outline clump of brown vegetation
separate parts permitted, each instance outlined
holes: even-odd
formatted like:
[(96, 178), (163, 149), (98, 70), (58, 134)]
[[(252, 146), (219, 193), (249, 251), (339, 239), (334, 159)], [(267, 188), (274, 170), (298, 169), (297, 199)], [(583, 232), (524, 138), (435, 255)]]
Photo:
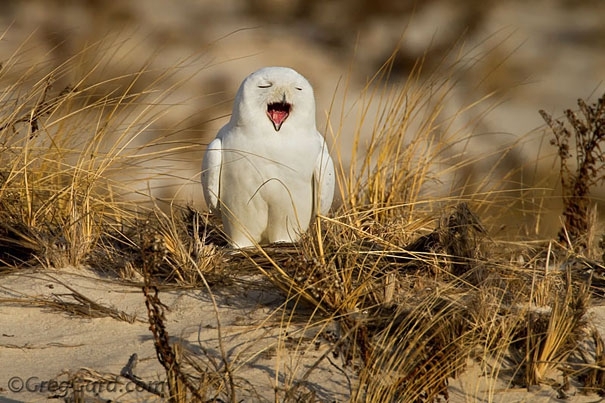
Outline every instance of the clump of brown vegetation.
[[(22, 81), (0, 88), (0, 262), (5, 271), (36, 265), (52, 267), (87, 265), (119, 277), (140, 278), (159, 362), (166, 368), (169, 401), (239, 401), (246, 394), (238, 372), (246, 358), (229, 356), (223, 343), (219, 309), (213, 294), (236, 275), (255, 274), (266, 286), (280, 290), (284, 301), (274, 312), (282, 312), (279, 326), (285, 329), (295, 323), (307, 328), (319, 327), (315, 342), (328, 342), (330, 347), (310, 368), (274, 385), (275, 401), (315, 401), (318, 395), (306, 379), (325, 360), (348, 376), (350, 401), (391, 401), (426, 402), (449, 398), (449, 382), (471, 365), (480, 365), (491, 377), (526, 387), (546, 383), (565, 394), (569, 382), (602, 394), (605, 390), (603, 341), (586, 314), (594, 289), (580, 267), (578, 253), (553, 254), (550, 249), (491, 238), (490, 231), (504, 217), (479, 215), (499, 193), (460, 191), (461, 195), (437, 198), (423, 191), (447, 172), (466, 169), (470, 161), (461, 161), (449, 167), (446, 150), (472, 130), (454, 128), (455, 116), (443, 116), (442, 106), (456, 81), (444, 71), (420, 80), (418, 73), (401, 85), (387, 84), (389, 64), (370, 81), (360, 97), (360, 119), (350, 170), (340, 169), (341, 205), (328, 217), (320, 216), (297, 245), (268, 245), (256, 250), (229, 251), (216, 218), (184, 206), (162, 211), (153, 205), (140, 209), (126, 198), (128, 186), (111, 173), (137, 163), (136, 153), (146, 146), (130, 147), (156, 116), (129, 112), (142, 105), (145, 94), (131, 91), (144, 71), (132, 74), (128, 90), (98, 96), (97, 85), (83, 78), (55, 92), (52, 77), (64, 74), (67, 64), (39, 79), (24, 74)], [(567, 113), (576, 134), (579, 168), (575, 177), (568, 168), (570, 131), (544, 113), (560, 152), (565, 208), (564, 241), (587, 247), (589, 188), (602, 180), (599, 150), (605, 105), (601, 98), (596, 106), (580, 105), (585, 121)], [(200, 287), (214, 301), (220, 356), (210, 355), (202, 344), (198, 357), (169, 337), (160, 294), (162, 287), (184, 287)], [(370, 118), (372, 129), (364, 151), (361, 126)], [(370, 104), (378, 103), (377, 116), (367, 116)], [(337, 330), (326, 331), (327, 323)]]
[[(582, 251), (586, 249), (590, 241), (589, 237), (592, 232), (594, 218), (591, 212), (590, 189), (604, 182), (605, 178), (605, 159), (601, 146), (605, 140), (605, 95), (593, 104), (588, 104), (582, 99), (578, 100), (579, 112), (568, 109), (564, 112), (568, 125), (563, 120), (555, 119), (544, 110), (540, 110), (541, 115), (551, 129), (554, 135), (551, 144), (557, 147), (560, 164), (560, 178), (562, 187), (563, 213), (563, 225), (558, 234), (559, 241), (569, 244), (578, 251)], [(570, 161), (574, 156), (575, 151), (575, 166), (570, 166)], [(572, 140), (574, 145), (569, 145)]]

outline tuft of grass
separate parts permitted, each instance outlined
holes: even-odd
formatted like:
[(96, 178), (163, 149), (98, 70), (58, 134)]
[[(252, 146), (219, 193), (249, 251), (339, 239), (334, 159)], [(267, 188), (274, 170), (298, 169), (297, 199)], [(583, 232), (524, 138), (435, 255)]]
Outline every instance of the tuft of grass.
[(133, 73), (102, 79), (103, 71), (111, 61), (103, 56), (114, 54), (124, 44), (113, 44), (103, 41), (91, 45), (54, 68), (37, 64), (22, 72), (20, 50), (4, 62), (0, 74), (0, 164), (0, 237), (1, 242), (0, 263), (8, 266), (39, 265), (54, 267), (89, 264), (92, 253), (99, 249), (103, 238), (120, 236), (134, 225), (140, 214), (150, 209), (132, 200), (141, 185), (135, 181), (146, 181), (144, 164), (150, 157), (150, 152), (142, 154), (141, 150), (156, 143), (145, 140), (146, 134), (168, 107), (162, 103), (176, 87), (178, 83), (161, 92), (156, 89), (163, 81), (168, 81), (181, 65), (161, 71), (152, 71), (149, 60)]
[(577, 372), (577, 376), (581, 381), (586, 392), (597, 392), (601, 397), (605, 396), (605, 344), (601, 335), (594, 325), (589, 328), (589, 340), (591, 341), (590, 350), (586, 352), (580, 351), (582, 365)]
[[(567, 362), (571, 354), (577, 350), (584, 335), (587, 324), (587, 311), (590, 295), (589, 288), (582, 284), (572, 284), (570, 273), (563, 278), (558, 277), (552, 281), (546, 277), (535, 283), (534, 295), (538, 292), (542, 292), (549, 298), (541, 304), (535, 303), (522, 309), (525, 319), (520, 325), (515, 336), (515, 354), (522, 354), (521, 360), (517, 364), (521, 370), (517, 375), (521, 377), (520, 382), (523, 386), (531, 386), (540, 384), (548, 381), (549, 372)], [(542, 290), (546, 287), (552, 290)]]

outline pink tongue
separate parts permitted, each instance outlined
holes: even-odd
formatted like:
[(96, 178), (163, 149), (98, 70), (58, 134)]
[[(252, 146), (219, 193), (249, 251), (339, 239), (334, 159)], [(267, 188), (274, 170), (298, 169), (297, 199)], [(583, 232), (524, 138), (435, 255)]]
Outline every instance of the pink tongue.
[(274, 123), (276, 125), (279, 127), (288, 116), (288, 112), (284, 111), (276, 110), (272, 110), (268, 111), (270, 118)]

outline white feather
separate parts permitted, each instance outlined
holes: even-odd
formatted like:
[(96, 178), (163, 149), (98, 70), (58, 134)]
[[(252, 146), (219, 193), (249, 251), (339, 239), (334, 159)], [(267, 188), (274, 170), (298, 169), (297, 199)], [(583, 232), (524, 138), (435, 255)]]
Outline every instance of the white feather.
[(202, 184), (204, 197), (208, 205), (209, 210), (214, 213), (219, 213), (219, 206), (218, 202), (220, 195), (220, 176), (222, 157), (221, 143), (222, 143), (220, 138), (215, 138), (208, 146), (202, 164)]
[[(206, 151), (202, 168), (202, 183), (207, 204), (211, 210), (220, 213), (226, 233), (234, 247), (244, 247), (273, 242), (295, 242), (308, 227), (317, 212), (326, 215), (332, 203), (334, 188), (334, 168), (325, 141), (316, 129), (315, 118), (315, 103), (312, 87), (305, 78), (292, 69), (280, 67), (267, 67), (254, 72), (242, 82), (235, 99), (231, 119), (219, 132)], [(280, 107), (268, 107), (275, 103)]]
[(335, 183), (335, 172), (333, 163), (326, 144), (321, 135), (317, 131), (317, 135), (323, 143), (322, 149), (317, 159), (314, 172), (314, 178), (316, 185), (316, 192), (315, 199), (317, 204), (316, 209), (320, 214), (325, 215), (329, 212), (333, 199)]

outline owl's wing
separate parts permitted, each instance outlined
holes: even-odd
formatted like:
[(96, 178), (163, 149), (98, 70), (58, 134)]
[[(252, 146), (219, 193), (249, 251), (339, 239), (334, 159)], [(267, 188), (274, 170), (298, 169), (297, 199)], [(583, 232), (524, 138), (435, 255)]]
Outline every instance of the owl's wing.
[(211, 212), (216, 212), (219, 210), (220, 190), (220, 180), (222, 164), (222, 140), (217, 137), (208, 145), (203, 159), (201, 179), (202, 183), (204, 198)]
[(321, 135), (317, 133), (321, 140), (322, 148), (316, 162), (313, 176), (314, 182), (314, 199), (316, 204), (315, 211), (323, 215), (327, 214), (332, 204), (334, 192), (335, 180), (335, 171), (332, 159), (329, 154), (327, 144)]

